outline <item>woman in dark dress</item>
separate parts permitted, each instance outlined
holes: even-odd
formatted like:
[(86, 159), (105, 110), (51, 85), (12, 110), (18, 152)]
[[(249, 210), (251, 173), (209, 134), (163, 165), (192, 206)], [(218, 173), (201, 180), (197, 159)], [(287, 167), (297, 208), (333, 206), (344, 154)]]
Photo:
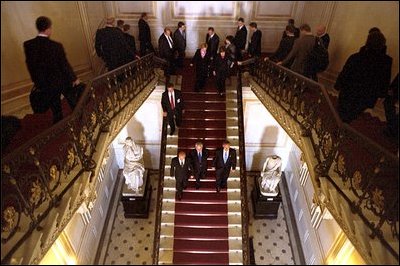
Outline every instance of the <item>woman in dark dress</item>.
[(206, 43), (202, 43), (192, 59), (190, 66), (193, 67), (194, 64), (195, 66), (196, 76), (195, 91), (198, 92), (201, 90), (203, 90), (207, 80), (208, 72), (208, 68), (210, 60), (210, 55), (207, 51), (207, 45)]
[(214, 61), (214, 69), (213, 73), (216, 78), (216, 85), (220, 96), (222, 96), (225, 91), (225, 81), (229, 74), (229, 62), (228, 57), (226, 53), (226, 48), (222, 45), (219, 50), (219, 53), (216, 57)]

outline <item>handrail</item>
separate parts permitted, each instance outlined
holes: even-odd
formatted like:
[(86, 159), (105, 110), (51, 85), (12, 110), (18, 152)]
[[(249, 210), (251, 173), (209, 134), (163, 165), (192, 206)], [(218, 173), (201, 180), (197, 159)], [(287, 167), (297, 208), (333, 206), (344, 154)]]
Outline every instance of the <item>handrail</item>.
[(249, 253), (250, 249), (249, 236), (249, 212), (248, 208), (247, 187), (246, 163), (245, 158), (245, 150), (244, 127), (243, 109), (242, 96), (242, 76), (241, 67), (238, 67), (237, 78), (237, 98), (238, 122), (239, 144), (240, 172), (241, 203), (242, 235), (243, 261), (243, 265), (249, 265), (250, 261), (250, 257)]
[(161, 224), (162, 206), (163, 194), (164, 180), (166, 155), (167, 133), (167, 121), (165, 117), (163, 117), (163, 121), (162, 128), (160, 156), (159, 173), (159, 181), (157, 194), (156, 207), (155, 230), (154, 230), (153, 253), (153, 265), (157, 265), (159, 258), (159, 253), (160, 237), (161, 227), (160, 222)]
[[(375, 142), (341, 121), (335, 109), (325, 88), (320, 84), (271, 61), (257, 60), (255, 64), (253, 76), (253, 80), (297, 122), (302, 130), (302, 135), (309, 138), (316, 156), (317, 166), (316, 171), (319, 177), (325, 177), (339, 192), (349, 204), (351, 208), (372, 231), (371, 238), (377, 237), (392, 255), (398, 260), (398, 252), (389, 244), (382, 231), (383, 226), (391, 228), (393, 238), (398, 240), (399, 236), (396, 225), (398, 221), (398, 177), (399, 163), (397, 157)], [(365, 217), (375, 217), (374, 222)], [(315, 183), (320, 187), (319, 178)]]
[[(70, 190), (86, 170), (92, 172), (96, 165), (92, 158), (102, 132), (108, 131), (111, 120), (119, 114), (155, 77), (153, 61), (154, 55), (150, 54), (91, 80), (82, 95), (72, 114), (54, 126), (46, 130), (9, 154), (2, 158), (2, 185), (1, 189), (2, 197), (2, 234), (2, 264), (9, 262), (13, 253), (19, 248), (35, 229), (40, 230), (40, 224), (48, 214), (51, 209), (59, 205), (65, 193)], [(7, 249), (4, 253), (3, 250), (7, 244)]]

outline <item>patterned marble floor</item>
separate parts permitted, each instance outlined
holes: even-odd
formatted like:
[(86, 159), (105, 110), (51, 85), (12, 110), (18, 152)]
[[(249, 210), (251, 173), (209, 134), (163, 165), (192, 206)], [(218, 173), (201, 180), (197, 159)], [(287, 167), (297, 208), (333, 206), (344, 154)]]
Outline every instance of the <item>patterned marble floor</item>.
[(159, 179), (158, 174), (151, 174), (150, 176), (151, 184), (153, 189), (149, 217), (148, 219), (142, 219), (124, 218), (123, 206), (120, 200), (118, 204), (114, 222), (112, 227), (111, 236), (106, 236), (104, 246), (107, 246), (104, 260), (99, 262), (105, 265), (148, 265), (152, 264), (155, 217), (155, 201), (157, 196), (158, 180)]
[[(157, 194), (158, 174), (151, 174), (151, 183), (153, 190), (149, 218), (147, 219), (128, 219), (124, 217), (122, 202), (118, 202), (116, 213), (112, 227), (111, 234), (105, 237), (104, 246), (105, 250), (105, 257), (100, 259), (100, 263), (107, 265), (148, 265), (152, 263), (155, 215), (155, 201)], [(257, 265), (295, 265), (292, 253), (291, 245), (288, 234), (286, 222), (282, 204), (279, 210), (277, 219), (254, 219), (253, 214), (251, 200), (251, 191), (254, 185), (254, 178), (249, 176), (248, 191), (250, 215), (249, 234), (253, 239), (255, 254), (255, 261)]]
[(249, 234), (253, 239), (255, 261), (257, 265), (294, 265), (295, 263), (293, 257), (289, 236), (282, 204), (280, 206), (277, 219), (254, 219), (253, 212), (253, 207), (251, 201), (251, 192), (254, 186), (254, 176), (248, 175), (248, 203), (250, 214)]

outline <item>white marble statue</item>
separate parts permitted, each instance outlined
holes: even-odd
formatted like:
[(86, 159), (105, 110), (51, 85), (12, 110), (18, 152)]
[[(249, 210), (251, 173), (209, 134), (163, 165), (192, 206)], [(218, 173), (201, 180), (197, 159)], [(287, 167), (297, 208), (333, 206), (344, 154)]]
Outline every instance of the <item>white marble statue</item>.
[(143, 177), (145, 170), (143, 162), (143, 148), (140, 146), (135, 144), (131, 137), (127, 137), (125, 141), (123, 148), (125, 155), (124, 162), (124, 166), (123, 173), (125, 177), (125, 183), (127, 184), (128, 188), (132, 190), (136, 193), (138, 193), (140, 188), (143, 184)]
[(279, 182), (281, 178), (281, 168), (282, 162), (280, 157), (276, 155), (268, 156), (264, 164), (263, 169), (261, 173), (261, 177), (259, 178), (261, 194), (265, 196), (274, 196), (278, 195), (277, 187)]

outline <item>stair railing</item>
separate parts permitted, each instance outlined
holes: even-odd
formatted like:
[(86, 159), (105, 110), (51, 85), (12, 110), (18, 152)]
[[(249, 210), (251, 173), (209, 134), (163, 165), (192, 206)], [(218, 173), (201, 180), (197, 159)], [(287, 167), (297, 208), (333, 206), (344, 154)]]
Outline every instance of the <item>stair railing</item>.
[[(394, 258), (398, 261), (400, 254), (388, 242), (382, 230), (384, 228), (390, 228), (393, 239), (399, 239), (398, 228), (399, 190), (398, 183), (399, 162), (397, 157), (372, 140), (341, 121), (333, 105), (325, 88), (320, 84), (271, 61), (255, 60), (252, 70), (253, 80), (282, 108), (299, 124), (302, 130), (302, 136), (310, 139), (318, 164), (315, 170), (319, 178), (312, 181), (320, 188), (320, 178), (326, 178), (338, 191), (341, 196), (347, 201), (351, 208), (371, 230), (370, 239), (377, 237)], [(375, 217), (376, 222), (367, 219), (371, 216)], [(334, 175), (340, 177), (335, 179)], [(347, 188), (344, 192), (343, 187)]]
[(2, 197), (1, 206), (2, 231), (1, 236), (1, 263), (9, 263), (12, 256), (34, 231), (42, 229), (40, 225), (52, 209), (60, 205), (64, 196), (82, 176), (84, 172), (93, 172), (97, 163), (92, 159), (96, 149), (101, 133), (110, 130), (110, 121), (123, 110), (154, 78), (154, 54), (150, 54), (93, 79), (88, 84), (72, 114), (2, 158), (1, 165), (2, 169), (1, 190)]

